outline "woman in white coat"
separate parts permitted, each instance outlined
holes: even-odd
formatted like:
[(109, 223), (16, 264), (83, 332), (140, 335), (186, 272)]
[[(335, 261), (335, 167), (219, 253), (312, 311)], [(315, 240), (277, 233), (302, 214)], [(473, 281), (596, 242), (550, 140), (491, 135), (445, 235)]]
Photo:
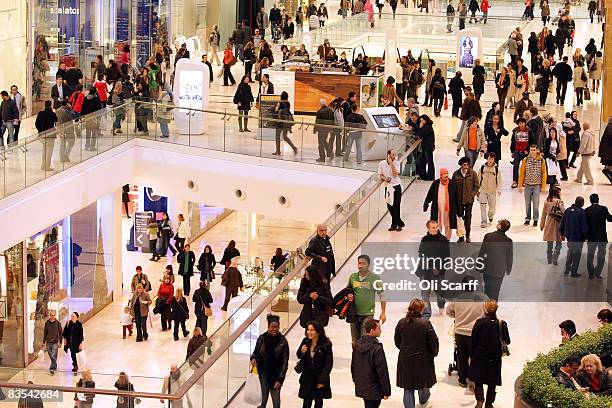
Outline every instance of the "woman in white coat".
[(191, 237), (191, 231), (189, 222), (185, 220), (183, 214), (178, 214), (178, 227), (177, 232), (175, 238), (176, 245), (176, 249), (180, 252), (182, 252), (186, 241)]

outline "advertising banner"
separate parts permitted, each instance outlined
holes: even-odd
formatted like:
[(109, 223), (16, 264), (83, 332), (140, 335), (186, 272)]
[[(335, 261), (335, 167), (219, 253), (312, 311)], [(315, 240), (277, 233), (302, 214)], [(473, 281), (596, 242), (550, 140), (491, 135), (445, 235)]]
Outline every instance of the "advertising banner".
[(145, 248), (149, 248), (149, 236), (147, 228), (149, 220), (149, 218), (153, 216), (153, 212), (149, 211), (136, 211), (134, 214), (134, 244), (136, 247)]
[(59, 290), (60, 265), (59, 264), (59, 243), (55, 243), (48, 246), (43, 249), (43, 263), (44, 285), (44, 290), (47, 299), (53, 299)]

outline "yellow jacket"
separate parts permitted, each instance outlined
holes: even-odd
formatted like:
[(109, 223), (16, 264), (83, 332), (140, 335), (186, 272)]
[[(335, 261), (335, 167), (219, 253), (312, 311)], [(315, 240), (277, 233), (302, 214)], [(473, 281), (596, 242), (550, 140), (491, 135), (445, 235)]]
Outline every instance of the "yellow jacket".
[[(536, 159), (541, 159), (542, 161), (541, 168), (542, 174), (541, 187), (541, 191), (546, 191), (547, 181), (547, 169), (545, 160), (538, 151)], [(520, 165), (518, 179), (518, 186), (523, 187), (526, 171), (526, 161), (529, 155), (523, 159)]]

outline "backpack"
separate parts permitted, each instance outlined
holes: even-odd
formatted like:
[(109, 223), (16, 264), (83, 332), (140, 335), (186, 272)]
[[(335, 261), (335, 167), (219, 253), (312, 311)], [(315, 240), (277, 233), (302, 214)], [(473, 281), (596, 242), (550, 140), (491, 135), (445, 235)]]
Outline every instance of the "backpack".
[(416, 74), (416, 81), (417, 85), (421, 85), (425, 82), (423, 74), (420, 68), (418, 68)]
[[(496, 164), (495, 163), (494, 168), (495, 182), (497, 187), (498, 177), (498, 165)], [(485, 164), (484, 163), (481, 167), (480, 172), (480, 178), (482, 184), (482, 182), (483, 176)]]

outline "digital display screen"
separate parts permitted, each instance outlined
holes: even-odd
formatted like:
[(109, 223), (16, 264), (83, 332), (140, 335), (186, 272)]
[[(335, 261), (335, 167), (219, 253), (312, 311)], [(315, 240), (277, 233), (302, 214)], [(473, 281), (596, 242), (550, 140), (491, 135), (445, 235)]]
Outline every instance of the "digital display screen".
[(478, 52), (478, 45), (479, 37), (461, 36), (460, 39), (460, 48), (459, 63), (459, 67), (464, 68), (470, 68), (474, 67), (475, 56)]
[(374, 114), (372, 116), (375, 121), (378, 128), (391, 128), (400, 126), (400, 122), (398, 118), (395, 114)]
[(202, 71), (180, 71), (179, 76), (179, 96), (178, 96), (180, 112), (186, 112), (188, 108), (195, 109), (202, 109), (203, 105), (203, 92), (204, 80)]

